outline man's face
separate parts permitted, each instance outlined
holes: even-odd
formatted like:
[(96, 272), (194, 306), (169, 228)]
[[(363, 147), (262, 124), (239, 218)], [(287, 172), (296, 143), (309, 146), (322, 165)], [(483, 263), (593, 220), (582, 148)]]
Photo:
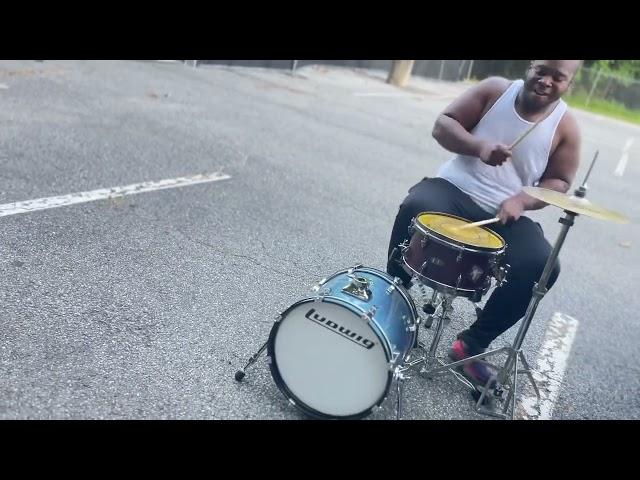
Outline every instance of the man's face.
[(579, 65), (579, 61), (575, 60), (535, 60), (527, 72), (524, 86), (525, 100), (528, 106), (533, 109), (541, 109), (551, 104), (560, 98), (568, 89), (575, 73)]

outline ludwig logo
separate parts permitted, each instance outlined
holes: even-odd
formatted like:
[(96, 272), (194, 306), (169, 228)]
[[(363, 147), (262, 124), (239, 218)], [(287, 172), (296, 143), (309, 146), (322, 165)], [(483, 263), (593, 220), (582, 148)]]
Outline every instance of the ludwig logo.
[(326, 317), (320, 317), (312, 307), (306, 314), (305, 317), (310, 320), (327, 328), (337, 334), (353, 342), (366, 349), (371, 349), (376, 343), (356, 333), (349, 330), (333, 321), (326, 319)]

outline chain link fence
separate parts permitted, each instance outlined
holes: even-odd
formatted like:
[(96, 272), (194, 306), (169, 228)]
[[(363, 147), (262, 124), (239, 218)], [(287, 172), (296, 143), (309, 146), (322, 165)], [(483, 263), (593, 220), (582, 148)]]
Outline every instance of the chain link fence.
[(576, 76), (572, 90), (571, 95), (587, 106), (595, 101), (599, 100), (614, 104), (632, 110), (636, 110), (640, 111), (640, 81), (605, 72), (600, 69), (586, 68), (582, 68)]
[[(598, 103), (614, 108), (640, 111), (640, 81), (607, 72), (600, 69), (583, 67), (578, 72), (574, 80), (572, 88), (568, 95), (575, 103), (587, 106), (594, 103)], [(479, 80), (494, 75), (510, 78), (523, 78), (529, 66), (529, 60), (506, 61), (502, 60), (478, 60), (473, 71), (473, 77)]]
[[(586, 106), (596, 102), (612, 107), (640, 111), (640, 81), (626, 78), (597, 69), (582, 67), (578, 73), (569, 96), (576, 103)], [(529, 66), (530, 60), (415, 60), (412, 74), (428, 78), (449, 81), (480, 80), (495, 75), (511, 78), (523, 78)], [(286, 69), (293, 70), (309, 65), (319, 64), (332, 65), (348, 68), (373, 69), (390, 71), (393, 60), (183, 60), (185, 64), (195, 67), (204, 64)]]
[[(295, 69), (308, 65), (333, 65), (348, 68), (373, 69), (390, 71), (392, 64), (392, 60), (195, 60), (186, 60), (185, 63), (191, 66), (207, 64), (266, 68)], [(413, 75), (421, 76), (446, 81), (460, 81), (468, 78), (474, 66), (474, 60), (416, 60), (413, 69)]]

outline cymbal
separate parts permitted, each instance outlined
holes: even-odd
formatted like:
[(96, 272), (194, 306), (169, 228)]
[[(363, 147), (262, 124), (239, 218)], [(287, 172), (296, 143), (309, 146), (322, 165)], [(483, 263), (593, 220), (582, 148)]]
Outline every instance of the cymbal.
[(547, 203), (575, 213), (594, 218), (622, 223), (629, 223), (630, 221), (627, 217), (617, 212), (600, 207), (592, 203), (587, 199), (561, 193), (556, 191), (538, 187), (523, 187), (523, 191), (534, 198), (541, 200)]

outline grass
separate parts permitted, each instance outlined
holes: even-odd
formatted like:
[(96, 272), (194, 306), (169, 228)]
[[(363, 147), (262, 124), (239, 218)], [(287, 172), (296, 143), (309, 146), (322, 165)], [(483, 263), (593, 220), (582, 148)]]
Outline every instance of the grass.
[(584, 92), (570, 95), (563, 97), (568, 104), (572, 107), (584, 110), (636, 124), (640, 124), (640, 110), (633, 110), (628, 108), (623, 104), (616, 102), (593, 97), (587, 106), (587, 96)]
[[(605, 116), (629, 122), (635, 124), (640, 125), (640, 110), (635, 110), (627, 108), (624, 104), (618, 102), (592, 97), (587, 106), (587, 93), (581, 91), (573, 94), (568, 94), (562, 97), (571, 107), (580, 109)], [(474, 77), (466, 81), (474, 84), (480, 81)]]

